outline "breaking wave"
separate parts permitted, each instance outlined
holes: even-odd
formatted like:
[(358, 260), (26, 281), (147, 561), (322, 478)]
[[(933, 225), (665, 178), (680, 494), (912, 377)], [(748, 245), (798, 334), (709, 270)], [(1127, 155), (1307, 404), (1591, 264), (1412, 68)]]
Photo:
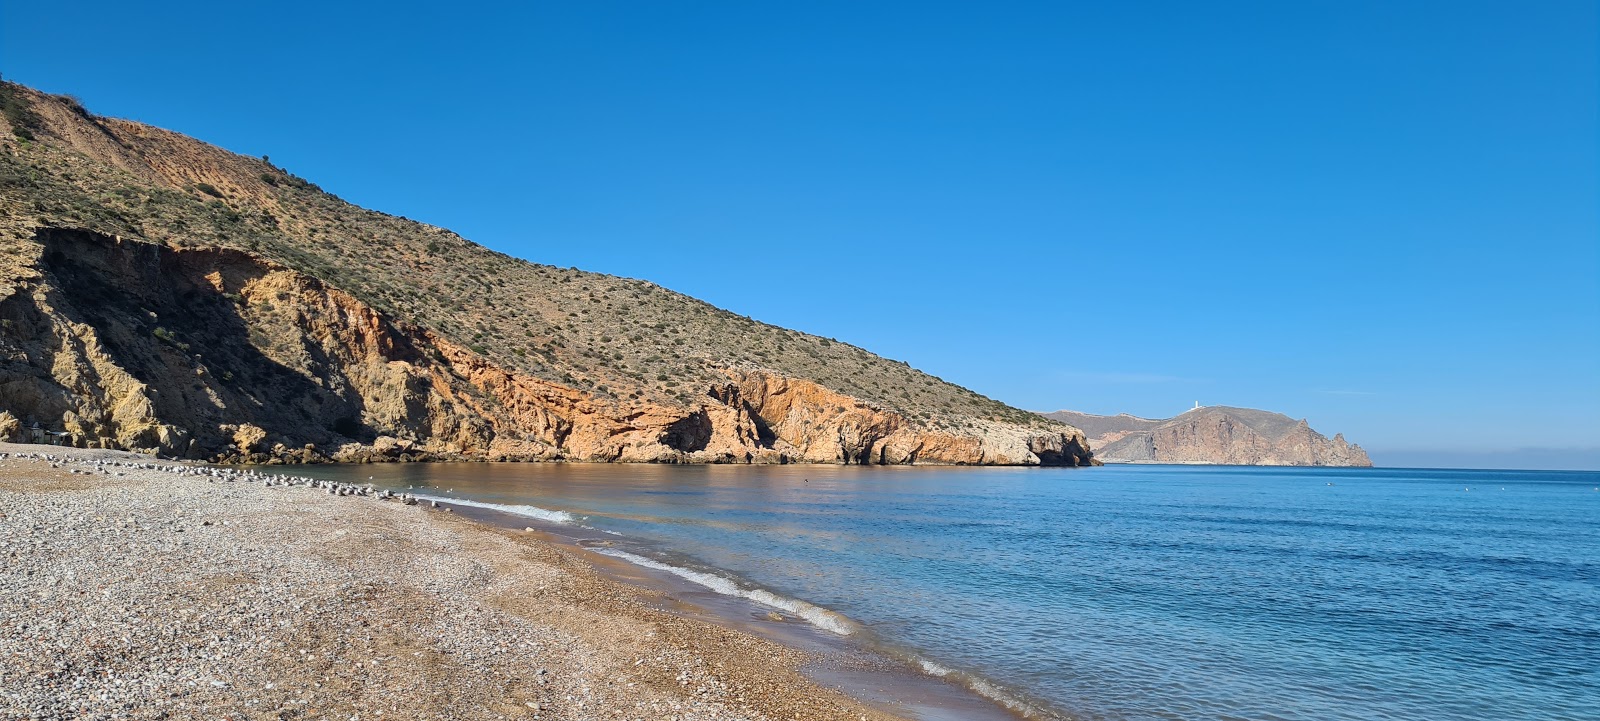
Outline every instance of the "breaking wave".
[(744, 598), (759, 604), (786, 611), (821, 629), (843, 636), (848, 636), (855, 632), (856, 625), (840, 614), (806, 602), (783, 596), (758, 588), (743, 588), (731, 579), (715, 574), (672, 565), (624, 551), (607, 548), (590, 549), (602, 554), (621, 559), (640, 566), (666, 572), (707, 588), (719, 594)]
[(915, 654), (910, 654), (912, 660), (928, 675), (958, 683), (976, 693), (1000, 704), (1027, 719), (1054, 719), (1059, 717), (1040, 707), (1011, 695), (987, 681), (974, 675), (952, 669)]
[(501, 504), (446, 497), (437, 497), (422, 495), (413, 496), (422, 501), (433, 501), (453, 505), (486, 509), (561, 524), (575, 523), (575, 517), (570, 513), (521, 504)]

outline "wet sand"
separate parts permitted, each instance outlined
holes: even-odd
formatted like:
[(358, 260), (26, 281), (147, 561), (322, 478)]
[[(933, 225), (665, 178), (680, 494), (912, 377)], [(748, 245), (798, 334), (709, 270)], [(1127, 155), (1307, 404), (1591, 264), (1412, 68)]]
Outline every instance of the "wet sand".
[(800, 670), (808, 679), (884, 710), (894, 716), (919, 721), (1015, 721), (1024, 715), (1006, 708), (960, 684), (932, 676), (915, 668), (914, 664), (878, 646), (869, 633), (860, 628), (850, 637), (833, 634), (789, 613), (743, 598), (717, 593), (675, 575), (595, 552), (612, 545), (612, 538), (602, 532), (479, 508), (443, 504), (464, 517), (506, 530), (517, 529), (576, 554), (603, 576), (643, 590), (639, 600), (663, 611), (733, 629), (774, 641), (806, 655)]
[(945, 692), (884, 660), (823, 638), (817, 630), (696, 591), (543, 533), (502, 528), (439, 509), (297, 485), (237, 470), (202, 469), (121, 453), (0, 444), (0, 718), (459, 719), (776, 719), (859, 720), (983, 718), (957, 688)]

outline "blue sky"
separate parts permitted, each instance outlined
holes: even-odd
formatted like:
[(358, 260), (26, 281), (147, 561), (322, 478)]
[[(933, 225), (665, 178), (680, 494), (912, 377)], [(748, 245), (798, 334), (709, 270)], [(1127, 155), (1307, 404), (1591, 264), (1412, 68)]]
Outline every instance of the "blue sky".
[[(1277, 409), (1383, 453), (1443, 464), (1472, 452), (1533, 447), (1569, 448), (1600, 465), (1600, 49), (1600, 20), (1592, 0), (1530, 2), (990, 3), (679, 3), (379, 4), (331, 9), (320, 3), (96, 3), (6, 3), (0, 11), (0, 74), (48, 91), (77, 94), (94, 112), (142, 120), (273, 161), (355, 203), (449, 227), (487, 246), (535, 261), (648, 279), (761, 320), (849, 341), (1023, 408), (1166, 416), (1199, 402)], [(1514, 456), (1513, 465), (1539, 465), (1538, 452)]]

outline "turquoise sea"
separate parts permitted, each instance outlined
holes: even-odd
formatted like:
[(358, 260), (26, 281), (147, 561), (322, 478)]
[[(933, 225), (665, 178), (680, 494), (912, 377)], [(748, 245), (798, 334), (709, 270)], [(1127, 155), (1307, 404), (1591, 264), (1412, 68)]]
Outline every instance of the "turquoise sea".
[(662, 466), (562, 464), (420, 464), (296, 469), (292, 472), (362, 481), (589, 530), (613, 540), (602, 552), (671, 571), (716, 591), (753, 597), (828, 629), (868, 639), (1045, 717), (1088, 719), (1571, 720), (1600, 718), (1600, 472), (1129, 466), (1082, 469)]

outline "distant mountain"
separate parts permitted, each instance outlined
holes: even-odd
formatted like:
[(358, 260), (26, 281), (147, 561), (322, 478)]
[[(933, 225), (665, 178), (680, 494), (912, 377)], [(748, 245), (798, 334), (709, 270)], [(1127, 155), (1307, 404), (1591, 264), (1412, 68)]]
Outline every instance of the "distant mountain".
[(1373, 464), (1360, 446), (1347, 443), (1340, 433), (1330, 439), (1311, 429), (1307, 422), (1269, 411), (1222, 406), (1196, 408), (1171, 419), (1147, 419), (1125, 414), (1102, 416), (1062, 410), (1045, 416), (1077, 427), (1088, 437), (1097, 459), (1106, 462), (1188, 463), (1210, 464), (1320, 466), (1369, 466)]
[[(492, 251), (447, 230), (351, 205), (262, 158), (244, 157), (167, 130), (92, 114), (74, 99), (0, 81), (0, 439), (17, 436), (35, 423), (75, 444), (238, 462), (464, 459), (670, 462), (1081, 465), (1094, 463), (1078, 431), (848, 344), (759, 322), (647, 282), (533, 263)], [(721, 260), (717, 272), (754, 272), (776, 260), (755, 249), (748, 257)], [(451, 152), (491, 152), (465, 136), (447, 133)], [(430, 139), (394, 153), (434, 152), (441, 144)], [(483, 179), (451, 177), (436, 183), (473, 184)]]

